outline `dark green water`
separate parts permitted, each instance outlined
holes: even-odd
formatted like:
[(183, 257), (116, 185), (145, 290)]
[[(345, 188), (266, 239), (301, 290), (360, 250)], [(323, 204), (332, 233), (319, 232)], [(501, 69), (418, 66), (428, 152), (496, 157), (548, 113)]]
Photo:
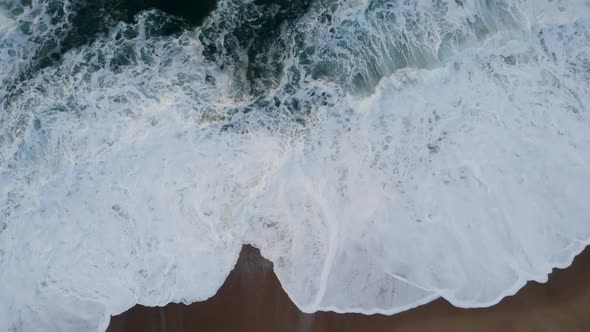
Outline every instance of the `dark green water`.
[(139, 12), (151, 8), (155, 8), (184, 20), (191, 25), (200, 25), (204, 19), (211, 11), (215, 9), (216, 4), (216, 0), (126, 0), (128, 1), (123, 0), (122, 7), (127, 10), (127, 14), (129, 19)]
[[(11, 96), (19, 93), (19, 82), (25, 81), (41, 69), (53, 66), (61, 62), (64, 54), (73, 49), (94, 43), (101, 36), (108, 34), (111, 29), (120, 22), (134, 23), (139, 14), (152, 9), (153, 15), (150, 15), (148, 27), (150, 36), (167, 36), (179, 33), (186, 29), (190, 29), (202, 24), (204, 20), (216, 7), (216, 0), (73, 0), (67, 5), (61, 0), (43, 0), (38, 2), (29, 0), (21, 0), (21, 6), (31, 6), (35, 9), (47, 5), (47, 15), (51, 18), (49, 24), (60, 26), (51, 32), (40, 36), (31, 36), (39, 46), (35, 51), (30, 61), (15, 79), (2, 82), (8, 94), (2, 101), (9, 100)], [(17, 13), (22, 12), (22, 7), (15, 3), (8, 3), (9, 10)], [(65, 21), (71, 23), (66, 25), (60, 25)]]

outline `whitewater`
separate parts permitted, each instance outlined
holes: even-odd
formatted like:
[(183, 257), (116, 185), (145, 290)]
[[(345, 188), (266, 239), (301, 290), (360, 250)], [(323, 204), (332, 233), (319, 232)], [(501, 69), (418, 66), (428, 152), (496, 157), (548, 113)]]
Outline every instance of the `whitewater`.
[(271, 262), (284, 290), (301, 310), (395, 314), (442, 297), (458, 307), (487, 307), (518, 291), (529, 280), (544, 282), (554, 267), (567, 267), (590, 239), (590, 0), (316, 0), (306, 1), (222, 0), (198, 27), (155, 9), (142, 10), (128, 20), (106, 11), (97, 16), (93, 29), (77, 24), (85, 5), (73, 0), (33, 0), (29, 6), (13, 0), (0, 1), (0, 315), (0, 331), (106, 331), (110, 318), (138, 304), (151, 306), (202, 301), (214, 295), (232, 269), (243, 244), (253, 244)]

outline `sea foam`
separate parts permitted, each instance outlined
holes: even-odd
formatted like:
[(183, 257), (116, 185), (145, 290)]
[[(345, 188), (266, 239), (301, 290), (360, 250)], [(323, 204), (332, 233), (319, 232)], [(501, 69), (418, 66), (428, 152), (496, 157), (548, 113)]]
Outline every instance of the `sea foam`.
[[(285, 21), (273, 41), (261, 43), (255, 57), (239, 37), (259, 34), (242, 20), (260, 7), (254, 2), (223, 0), (201, 27), (170, 36), (158, 35), (152, 31), (167, 16), (154, 10), (141, 13), (133, 23), (120, 22), (88, 44), (72, 48), (41, 67), (35, 57), (66, 24), (50, 20), (55, 8), (72, 9), (68, 1), (33, 2), (32, 7), (22, 7), (16, 2), (0, 8), (1, 100), (0, 139), (0, 329), (12, 331), (105, 331), (110, 317), (138, 303), (151, 306), (202, 301), (215, 294), (234, 265), (242, 244), (254, 244), (271, 262), (283, 287), (300, 310), (394, 314), (441, 297), (460, 307), (490, 306), (521, 288), (529, 280), (544, 281), (553, 267), (566, 267), (589, 242), (590, 116), (590, 6), (586, 1), (314, 1), (306, 11)], [(258, 75), (267, 65), (272, 76)]]

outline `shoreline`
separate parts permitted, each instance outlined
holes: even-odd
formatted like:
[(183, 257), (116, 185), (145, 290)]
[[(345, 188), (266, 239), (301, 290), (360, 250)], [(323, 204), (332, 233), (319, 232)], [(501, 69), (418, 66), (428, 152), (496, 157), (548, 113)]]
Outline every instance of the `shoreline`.
[(154, 332), (213, 331), (254, 331), (258, 332), (291, 331), (312, 332), (329, 331), (347, 332), (356, 331), (452, 331), (456, 332), (467, 331), (590, 331), (590, 316), (586, 313), (590, 304), (590, 285), (585, 285), (590, 278), (590, 246), (576, 257), (567, 269), (554, 269), (546, 283), (530, 281), (514, 295), (506, 297), (494, 306), (482, 308), (459, 308), (440, 298), (418, 307), (390, 316), (378, 314), (368, 315), (353, 313), (317, 312), (310, 314), (300, 311), (293, 303), (282, 288), (272, 269), (272, 263), (261, 256), (259, 250), (249, 246), (244, 246), (234, 269), (214, 296), (205, 301), (189, 304), (169, 304), (163, 307), (148, 307), (137, 305), (125, 312), (112, 318), (107, 332), (130, 332), (135, 331)]

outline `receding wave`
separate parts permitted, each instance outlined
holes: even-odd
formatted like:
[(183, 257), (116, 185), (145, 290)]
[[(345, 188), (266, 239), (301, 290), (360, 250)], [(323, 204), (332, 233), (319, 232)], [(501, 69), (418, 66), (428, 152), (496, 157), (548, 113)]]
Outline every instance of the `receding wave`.
[(565, 267), (589, 243), (590, 229), (590, 51), (590, 6), (587, 1), (503, 0), (296, 0), (219, 0), (208, 17), (183, 18), (154, 8), (127, 8), (118, 1), (98, 1), (96, 5), (66, 0), (35, 0), (30, 4), (5, 0), (0, 5), (0, 327), (9, 331), (105, 331), (110, 317), (139, 303), (149, 306), (200, 301), (214, 295), (234, 265), (242, 244), (253, 244), (272, 262), (283, 287), (300, 310), (394, 314), (441, 297), (460, 307), (488, 306), (517, 291), (528, 280), (545, 281), (552, 267)]

